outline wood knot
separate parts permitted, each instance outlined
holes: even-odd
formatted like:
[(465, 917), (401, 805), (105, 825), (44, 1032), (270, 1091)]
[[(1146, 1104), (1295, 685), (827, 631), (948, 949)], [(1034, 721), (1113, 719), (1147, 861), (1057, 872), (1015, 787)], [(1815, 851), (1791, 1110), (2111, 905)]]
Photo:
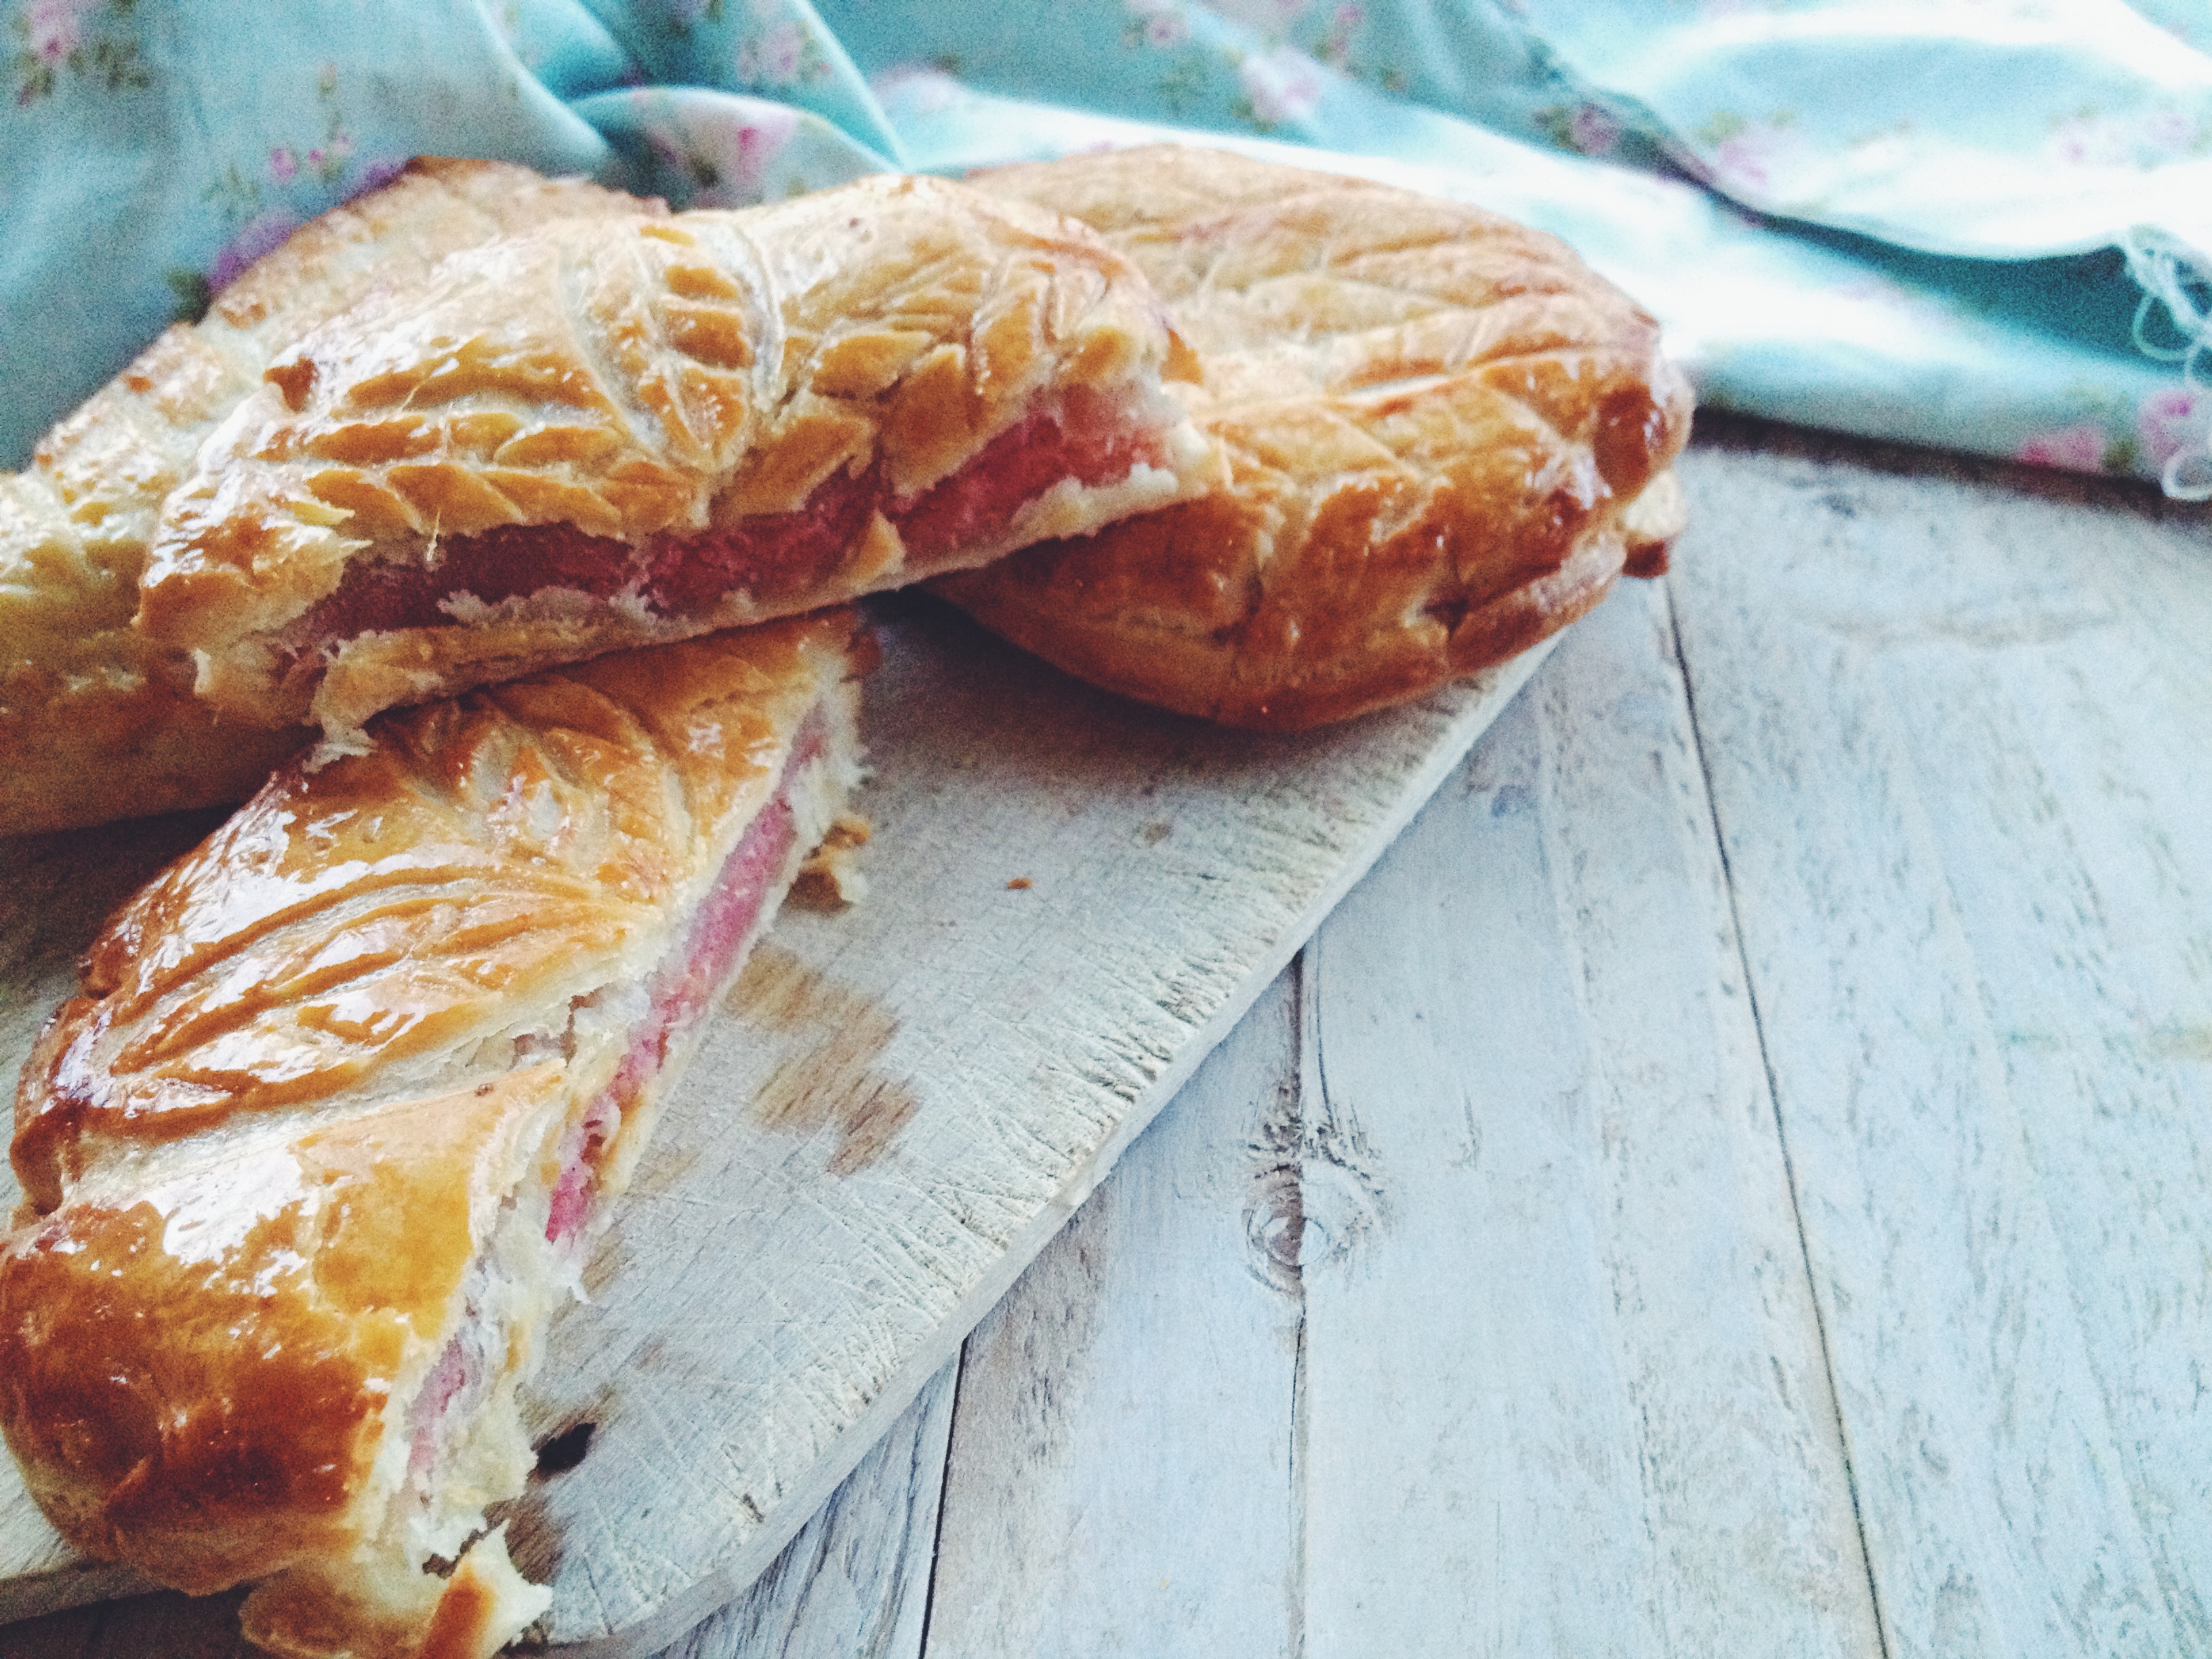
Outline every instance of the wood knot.
[(1251, 1269), (1262, 1281), (1291, 1295), (1300, 1288), (1305, 1223), (1302, 1193), (1296, 1164), (1282, 1163), (1261, 1172), (1255, 1178), (1243, 1212), (1245, 1237), (1252, 1252)]
[(1374, 1182), (1364, 1174), (1328, 1157), (1325, 1150), (1311, 1149), (1306, 1157), (1271, 1165), (1256, 1175), (1243, 1209), (1244, 1231), (1251, 1250), (1250, 1268), (1265, 1282), (1291, 1295), (1299, 1292), (1306, 1273), (1328, 1262), (1347, 1257), (1385, 1220), (1383, 1200)]

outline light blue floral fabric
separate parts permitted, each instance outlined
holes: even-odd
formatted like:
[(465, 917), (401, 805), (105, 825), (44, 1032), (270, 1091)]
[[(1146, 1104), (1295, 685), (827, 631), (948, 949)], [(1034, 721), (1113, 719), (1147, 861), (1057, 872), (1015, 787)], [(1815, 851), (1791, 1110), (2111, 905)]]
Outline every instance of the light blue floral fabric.
[(1662, 319), (1705, 405), (2077, 470), (2151, 477), (2178, 495), (2212, 497), (2212, 3), (2199, 0), (422, 0), (366, 8), (356, 0), (0, 0), (0, 465), (21, 465), (36, 437), (173, 317), (194, 315), (242, 267), (308, 218), (424, 152), (507, 158), (703, 206), (772, 199), (888, 167), (945, 171), (1168, 136), (1373, 175), (1494, 208), (1559, 233)]

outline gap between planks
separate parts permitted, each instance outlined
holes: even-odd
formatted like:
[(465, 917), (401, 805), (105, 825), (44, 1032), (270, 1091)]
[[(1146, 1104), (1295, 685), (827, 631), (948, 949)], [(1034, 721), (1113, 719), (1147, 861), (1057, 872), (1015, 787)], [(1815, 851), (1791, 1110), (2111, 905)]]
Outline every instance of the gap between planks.
[[(1682, 647), (1674, 576), (1670, 574), (1661, 584), (1673, 661), (1682, 684), (1686, 721), (1697, 758), (1713, 843), (1726, 896), (1730, 927), (1735, 939), (1737, 964), (1745, 985), (1747, 1010), (1767, 1087), (1767, 1096), (1807, 1284), (1812, 1283), (1812, 1259), (1787, 1129), (1778, 1107), (1777, 1080), (1760, 1010), (1757, 981), (1743, 948), (1741, 907), (1725, 841), (1714, 808), (1711, 763), (1698, 720), (1696, 680)], [(1822, 1372), (1826, 1378), (1874, 1628), (1882, 1659), (1891, 1659), (1889, 1636), (1882, 1620), (1880, 1591), (1869, 1548), (1856, 1474), (1852, 1461), (1849, 1426), (1836, 1400), (1837, 1382), (1826, 1316), (1820, 1298), (1814, 1297), (1812, 1311)]]
[(1879, 1650), (1764, 1073), (1731, 979), (1740, 965), (1698, 769), (1685, 737), (1659, 597), (1627, 588), (1585, 623), (1462, 769), (971, 1340), (948, 1480), (932, 1620), (932, 1651), (968, 1659), (1098, 1653), (1349, 1656), (1528, 1650), (1746, 1651), (1869, 1656)]

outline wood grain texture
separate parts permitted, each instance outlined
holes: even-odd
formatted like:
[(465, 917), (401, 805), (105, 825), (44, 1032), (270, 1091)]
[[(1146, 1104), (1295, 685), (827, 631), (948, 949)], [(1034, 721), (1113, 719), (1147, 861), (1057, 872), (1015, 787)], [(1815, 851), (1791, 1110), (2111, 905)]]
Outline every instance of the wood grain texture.
[[(520, 1565), (556, 1592), (544, 1635), (554, 1646), (648, 1652), (690, 1628), (759, 1574), (908, 1402), (1510, 696), (1541, 653), (1388, 714), (1300, 738), (1224, 732), (1093, 694), (995, 643), (942, 607), (917, 599), (888, 611), (886, 665), (870, 690), (872, 897), (850, 911), (787, 910), (678, 1086), (617, 1224), (586, 1272), (592, 1300), (562, 1315), (529, 1414), (539, 1439), (588, 1419), (598, 1425), (584, 1464), (515, 1505), (511, 1537)], [(87, 901), (50, 912), (33, 897), (0, 922), (0, 939), (21, 939), (7, 997), (9, 1071), (97, 919)], [(0, 1498), (10, 1591), (0, 1617), (89, 1590), (33, 1516), (9, 1468)], [(74, 893), (94, 879), (82, 842), (7, 849), (50, 890)], [(108, 862), (152, 864), (126, 835)]]
[(1295, 977), (1278, 980), (969, 1341), (948, 1474), (930, 1629), (931, 1654), (1035, 1659), (1073, 1653), (1202, 1659), (1294, 1652), (1299, 1474), (1292, 1464), (1300, 1307), (1284, 1266), (1297, 1189), (1291, 1152), (1263, 1133), (1279, 1101), (1296, 1094)]
[(1662, 589), (1631, 586), (1587, 620), (1275, 988), (971, 1341), (953, 1438), (928, 1650), (946, 1656), (1642, 1653), (1875, 1656), (1881, 1648), (1788, 1186)]
[(1681, 638), (1790, 1157), (1890, 1653), (2203, 1654), (2212, 1646), (2212, 531), (2203, 518), (2126, 492), (1758, 433), (1692, 457), (1693, 529), (1677, 555)]
[(908, 1659), (921, 1650), (957, 1365), (942, 1370), (769, 1568), (734, 1601), (666, 1649), (660, 1659)]

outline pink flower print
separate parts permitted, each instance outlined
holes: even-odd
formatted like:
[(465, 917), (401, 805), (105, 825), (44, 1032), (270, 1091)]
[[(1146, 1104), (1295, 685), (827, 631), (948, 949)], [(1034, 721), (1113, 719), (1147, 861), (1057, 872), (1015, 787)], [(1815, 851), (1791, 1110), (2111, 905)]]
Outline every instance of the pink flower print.
[(2208, 430), (2212, 430), (2212, 394), (2188, 386), (2172, 386), (2150, 394), (2143, 399), (2137, 410), (2137, 429), (2146, 459), (2154, 469), (2163, 468), (2177, 453), (2206, 447)]
[(1620, 126), (1607, 111), (1596, 105), (1584, 102), (1577, 107), (1570, 119), (1568, 133), (1571, 146), (1581, 155), (1598, 156), (1611, 153), (1620, 137)]
[(743, 123), (718, 123), (682, 135), (690, 149), (684, 167), (692, 177), (706, 180), (691, 202), (699, 207), (732, 207), (750, 204), (763, 199), (768, 167), (788, 144), (799, 123), (797, 111), (762, 113)]
[(1692, 135), (1702, 146), (1711, 181), (1724, 191), (1767, 202), (1788, 190), (1790, 173), (1802, 165), (1805, 145), (1796, 129), (1794, 112), (1780, 110), (1764, 120), (1748, 121), (1731, 110), (1718, 111)]
[(2187, 149), (2196, 134), (2196, 123), (2181, 112), (2169, 109), (2154, 112), (2145, 118), (2142, 127), (2144, 137), (2150, 149), (2166, 155), (2178, 155)]
[[(269, 161), (270, 176), (278, 184), (289, 184), (297, 173), (298, 163), (294, 153), (287, 147), (278, 146), (270, 149)], [(310, 151), (311, 166), (316, 158), (314, 153)]]
[(1314, 49), (1315, 55), (1322, 61), (1334, 64), (1342, 64), (1349, 59), (1353, 39), (1364, 21), (1364, 7), (1356, 3), (1339, 4), (1332, 15), (1327, 33)]
[(383, 159), (368, 163), (347, 194), (346, 199), (350, 199), (390, 182), (404, 172), (407, 164), (404, 157)]
[(244, 225), (219, 252), (209, 272), (210, 287), (218, 294), (257, 259), (284, 242), (301, 222), (290, 214), (278, 209), (258, 216)]
[(2127, 147), (2113, 125), (2097, 117), (2094, 112), (2086, 111), (2055, 123), (2045, 151), (2053, 159), (2068, 167), (2107, 167), (2127, 161)]
[(2023, 442), (2015, 452), (2017, 460), (2028, 465), (2085, 472), (2100, 471), (2106, 447), (2106, 437), (2102, 428), (2089, 422), (2039, 433)]
[(786, 84), (797, 78), (803, 57), (804, 38), (799, 25), (787, 21), (768, 37), (766, 59), (769, 79), (775, 84)]
[(1272, 126), (1296, 120), (1310, 113), (1319, 101), (1322, 84), (1317, 65), (1303, 53), (1286, 46), (1247, 58), (1240, 66), (1240, 80), (1259, 121)]
[(1764, 191), (1770, 182), (1765, 155), (1754, 135), (1748, 133), (1723, 141), (1715, 148), (1710, 159), (1712, 168), (1723, 184), (1746, 186), (1755, 191)]
[(753, 83), (780, 87), (788, 86), (799, 79), (805, 59), (805, 39), (798, 23), (788, 20), (757, 40), (749, 40), (739, 50), (738, 65), (739, 78)]
[(91, 8), (88, 0), (32, 0), (23, 14), (29, 53), (49, 64), (58, 64), (79, 47), (82, 38), (82, 15)]
[(1160, 48), (1179, 45), (1189, 36), (1188, 23), (1178, 0), (1127, 0), (1127, 9), (1134, 20), (1125, 39), (1139, 40), (1146, 46)]

